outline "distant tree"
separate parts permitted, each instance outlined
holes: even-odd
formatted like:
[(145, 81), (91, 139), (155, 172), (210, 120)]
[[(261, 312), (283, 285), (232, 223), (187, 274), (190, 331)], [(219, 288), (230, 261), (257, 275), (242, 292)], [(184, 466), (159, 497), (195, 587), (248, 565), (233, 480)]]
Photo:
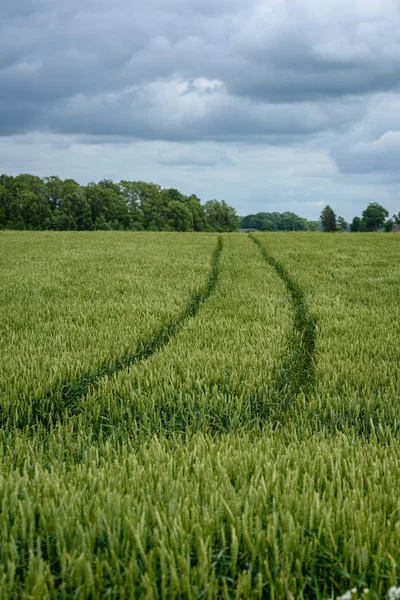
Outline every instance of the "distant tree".
[(150, 184), (144, 184), (144, 182), (134, 182), (123, 180), (120, 183), (120, 191), (121, 195), (124, 200), (127, 207), (130, 221), (130, 227), (134, 230), (144, 230), (143, 221), (143, 213), (141, 209), (141, 205), (144, 195), (144, 191), (140, 184), (147, 185), (152, 185)]
[(119, 184), (114, 183), (112, 180), (104, 179), (103, 179), (96, 185), (98, 185), (104, 189), (108, 189), (115, 193), (113, 194), (119, 195), (120, 193), (120, 188)]
[[(71, 179), (66, 179), (62, 184), (62, 189), (60, 197), (57, 201), (56, 206), (62, 216), (58, 224), (53, 228), (60, 229), (65, 229), (92, 230), (94, 227), (92, 219), (91, 208), (84, 188), (80, 186), (77, 182)], [(52, 186), (56, 178), (52, 178)], [(53, 218), (53, 224), (57, 220)], [(53, 216), (56, 215), (54, 210)]]
[(306, 230), (306, 221), (304, 218), (300, 217), (295, 214), (291, 212), (283, 212), (280, 217), (279, 230), (288, 231), (301, 231)]
[(256, 214), (252, 214), (245, 216), (240, 219), (240, 227), (248, 229), (254, 229), (262, 231), (271, 231), (277, 229), (276, 221), (271, 213), (260, 212)]
[(22, 174), (15, 177), (12, 184), (11, 193), (11, 197), (12, 203), (11, 212), (13, 216), (12, 220), (18, 229), (36, 230), (45, 229), (44, 224), (51, 215), (51, 209), (45, 197), (44, 190), (44, 181), (39, 177), (28, 174)]
[(385, 220), (389, 214), (387, 210), (382, 206), (376, 202), (369, 204), (362, 214), (362, 225), (364, 230), (369, 232), (376, 231), (383, 227)]
[(190, 210), (192, 215), (193, 225), (193, 231), (205, 231), (207, 227), (206, 222), (205, 208), (201, 203), (199, 198), (193, 194), (187, 198), (186, 204)]
[[(180, 201), (176, 200), (171, 200), (167, 206), (166, 212), (167, 220), (166, 225), (173, 231), (193, 231), (193, 218), (188, 206), (184, 203)], [(166, 230), (165, 225), (163, 230)]]
[[(60, 207), (61, 202), (63, 197), (64, 186), (64, 182), (59, 178), (55, 176), (52, 176), (44, 178), (44, 198), (49, 204), (52, 211)], [(74, 182), (76, 186), (81, 187), (75, 182)]]
[(155, 231), (162, 230), (165, 220), (164, 218), (163, 203), (161, 195), (161, 187), (155, 184), (138, 181), (139, 182), (133, 182), (133, 187), (136, 191), (137, 202), (139, 207), (139, 212), (137, 215), (137, 220), (142, 223), (145, 230)]
[(220, 201), (216, 200), (209, 200), (205, 205), (205, 209), (207, 228), (212, 231), (224, 232), (235, 231), (238, 226), (238, 218), (236, 214), (236, 210), (228, 205), (224, 200)]
[(310, 231), (318, 231), (319, 226), (319, 222), (317, 221), (311, 221), (307, 220), (307, 230)]
[(361, 221), (360, 217), (356, 216), (357, 217), (354, 217), (350, 226), (350, 231), (353, 232), (359, 232), (361, 228)]
[(337, 219), (337, 225), (339, 230), (342, 231), (346, 231), (348, 228), (348, 224), (344, 218), (340, 216)]
[(400, 212), (396, 215), (395, 213), (392, 217), (392, 218), (385, 221), (384, 225), (384, 229), (386, 232), (390, 232), (392, 231), (394, 226), (400, 224)]
[(384, 226), (384, 231), (386, 232), (390, 232), (392, 231), (395, 224), (393, 219), (389, 219), (385, 221)]
[(7, 190), (0, 182), (0, 229), (5, 229), (7, 226), (7, 217), (6, 213), (7, 199), (8, 193), (7, 195)]
[(78, 229), (77, 224), (74, 217), (72, 213), (65, 210), (61, 210), (57, 208), (54, 211), (52, 220), (53, 228), (57, 230), (66, 231), (72, 231)]
[(335, 232), (337, 229), (336, 216), (332, 208), (328, 205), (326, 205), (321, 214), (320, 219), (322, 226), (324, 232)]
[(96, 219), (94, 226), (95, 230), (111, 230), (112, 228), (110, 224), (106, 221), (104, 215), (99, 215)]
[(318, 229), (318, 223), (309, 221), (291, 212), (285, 212), (281, 214), (276, 212), (270, 213), (261, 212), (256, 214), (251, 214), (240, 218), (240, 227), (245, 228), (254, 229), (262, 231), (295, 231), (314, 230)]

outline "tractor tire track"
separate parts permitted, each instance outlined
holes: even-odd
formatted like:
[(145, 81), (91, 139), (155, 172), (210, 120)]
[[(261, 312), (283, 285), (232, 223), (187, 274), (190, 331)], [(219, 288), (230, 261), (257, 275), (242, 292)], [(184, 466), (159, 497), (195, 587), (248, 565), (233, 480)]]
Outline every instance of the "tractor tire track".
[(273, 257), (262, 243), (260, 239), (249, 233), (250, 239), (257, 245), (265, 261), (274, 269), (285, 285), (291, 302), (293, 314), (293, 326), (288, 338), (286, 354), (275, 376), (275, 393), (279, 402), (278, 414), (288, 408), (300, 393), (307, 395), (314, 389), (316, 381), (315, 370), (315, 354), (316, 318), (311, 314), (303, 291), (299, 285), (280, 262)]
[(75, 380), (62, 383), (38, 397), (31, 400), (27, 414), (14, 415), (1, 414), (1, 427), (23, 429), (24, 427), (41, 424), (48, 428), (58, 421), (62, 420), (63, 416), (79, 413), (80, 405), (79, 400), (91, 390), (98, 388), (104, 378), (110, 377), (131, 366), (148, 359), (157, 351), (162, 350), (178, 333), (189, 319), (195, 317), (199, 310), (216, 288), (218, 282), (220, 270), (220, 258), (223, 247), (222, 237), (219, 234), (216, 247), (212, 254), (209, 273), (205, 284), (197, 291), (191, 295), (185, 308), (177, 318), (161, 326), (148, 338), (139, 342), (135, 350), (130, 354), (124, 355), (112, 364), (104, 364), (95, 370), (83, 374)]
[[(144, 410), (126, 404), (125, 410), (115, 416), (110, 415), (109, 408), (105, 406), (96, 422), (90, 421), (92, 434), (96, 440), (100, 439), (104, 440), (116, 435), (116, 439), (129, 437), (129, 426), (123, 431), (124, 423), (136, 423), (135, 433), (141, 441), (153, 435), (169, 438), (178, 435), (187, 436), (188, 432), (192, 435), (201, 432), (213, 435), (225, 434), (234, 431), (245, 431), (248, 427), (254, 431), (260, 431), (266, 422), (279, 426), (286, 422), (297, 397), (302, 393), (308, 397), (315, 386), (315, 318), (310, 314), (303, 291), (282, 265), (270, 254), (257, 237), (249, 236), (258, 247), (264, 260), (273, 268), (284, 283), (288, 292), (293, 314), (293, 324), (286, 341), (284, 353), (279, 357), (271, 375), (271, 382), (250, 393), (231, 387), (225, 377), (204, 383), (200, 395), (207, 395), (211, 389), (217, 387), (220, 393), (224, 395), (230, 406), (226, 407), (223, 403), (211, 405), (206, 410), (195, 404), (182, 406), (173, 401), (152, 406), (152, 420)], [(195, 397), (199, 390), (194, 386), (192, 392), (185, 390), (189, 397)], [(234, 404), (241, 407), (239, 412), (235, 412)]]

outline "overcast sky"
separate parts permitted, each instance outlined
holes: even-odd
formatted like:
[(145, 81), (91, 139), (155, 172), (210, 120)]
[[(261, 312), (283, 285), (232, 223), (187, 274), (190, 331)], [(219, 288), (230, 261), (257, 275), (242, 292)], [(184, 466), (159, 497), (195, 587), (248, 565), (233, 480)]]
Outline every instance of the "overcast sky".
[(242, 213), (291, 210), (308, 218), (317, 218), (326, 202), (349, 220), (373, 200), (382, 203), (391, 213), (400, 211), (400, 0), (67, 0), (3, 0), (0, 15), (0, 171), (10, 174), (27, 173), (75, 178), (81, 183), (107, 178), (150, 181), (199, 195), (203, 201), (213, 198), (224, 199)]

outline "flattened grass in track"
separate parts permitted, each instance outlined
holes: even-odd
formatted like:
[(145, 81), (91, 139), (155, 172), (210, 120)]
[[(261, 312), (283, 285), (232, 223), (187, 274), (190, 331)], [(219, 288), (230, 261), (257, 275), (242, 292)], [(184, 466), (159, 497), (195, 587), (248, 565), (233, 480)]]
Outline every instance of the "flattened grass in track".
[(278, 260), (283, 263), (304, 291), (306, 300), (317, 321), (316, 351), (318, 358), (316, 365), (317, 386), (312, 401), (299, 407), (298, 419), (314, 423), (315, 430), (345, 431), (354, 436), (367, 436), (387, 429), (400, 433), (400, 318), (400, 237), (393, 234), (277, 234), (257, 234)]
[(144, 364), (136, 365), (114, 378), (103, 381), (98, 391), (90, 392), (83, 405), (87, 429), (93, 429), (96, 435), (130, 436), (134, 439), (146, 440), (151, 433), (171, 436), (179, 434), (192, 435), (196, 432), (223, 433), (230, 431), (259, 429), (267, 419), (278, 420), (281, 410), (282, 398), (278, 389), (276, 376), (286, 352), (286, 343), (291, 325), (290, 307), (286, 298), (284, 285), (272, 269), (268, 271), (258, 250), (247, 236), (230, 235), (224, 237), (224, 251), (221, 257), (220, 285), (203, 308), (172, 341), (164, 352), (157, 352)]
[(52, 389), (47, 391), (41, 397), (33, 397), (27, 407), (29, 412), (25, 413), (21, 412), (16, 420), (0, 410), (2, 427), (13, 426), (21, 428), (29, 424), (34, 425), (41, 423), (48, 426), (55, 420), (79, 410), (79, 399), (87, 394), (90, 389), (96, 389), (103, 378), (115, 375), (124, 369), (149, 358), (155, 351), (163, 349), (178, 332), (188, 320), (196, 315), (202, 305), (214, 290), (218, 281), (220, 256), (222, 249), (222, 237), (218, 236), (216, 247), (212, 255), (210, 269), (206, 282), (202, 287), (191, 295), (185, 307), (181, 313), (165, 323), (161, 323), (157, 329), (146, 339), (139, 341), (136, 348), (113, 361), (82, 374), (75, 380), (62, 382)]
[(206, 285), (210, 249), (215, 243), (216, 235), (192, 237), (171, 235), (149, 236), (109, 232), (94, 234), (1, 234), (4, 250), (0, 259), (3, 270), (0, 304), (4, 308), (0, 325), (1, 354), (0, 359), (0, 403), (2, 425), (19, 426), (34, 424), (37, 419), (48, 423), (67, 408), (73, 409), (77, 399), (100, 379), (124, 368), (129, 364), (147, 357), (157, 348), (168, 342), (187, 318), (194, 314), (216, 284), (219, 250), (215, 254)]
[(273, 257), (260, 239), (250, 234), (250, 238), (259, 248), (264, 259), (275, 271), (285, 284), (291, 301), (293, 312), (293, 329), (288, 339), (287, 355), (282, 364), (281, 369), (278, 388), (282, 404), (290, 404), (300, 392), (306, 395), (312, 390), (315, 384), (315, 346), (316, 324), (314, 316), (310, 314), (304, 292), (282, 264)]

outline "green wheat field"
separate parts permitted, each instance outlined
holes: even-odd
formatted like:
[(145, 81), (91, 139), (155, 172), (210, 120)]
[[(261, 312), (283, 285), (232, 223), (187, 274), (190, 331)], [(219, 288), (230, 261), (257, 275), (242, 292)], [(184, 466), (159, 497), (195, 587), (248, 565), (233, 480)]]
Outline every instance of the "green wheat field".
[(245, 234), (94, 232), (0, 232), (0, 599), (210, 599), (269, 598), (279, 600), (335, 598), (353, 588), (352, 598), (384, 598), (389, 588), (400, 584), (400, 234), (251, 233)]

